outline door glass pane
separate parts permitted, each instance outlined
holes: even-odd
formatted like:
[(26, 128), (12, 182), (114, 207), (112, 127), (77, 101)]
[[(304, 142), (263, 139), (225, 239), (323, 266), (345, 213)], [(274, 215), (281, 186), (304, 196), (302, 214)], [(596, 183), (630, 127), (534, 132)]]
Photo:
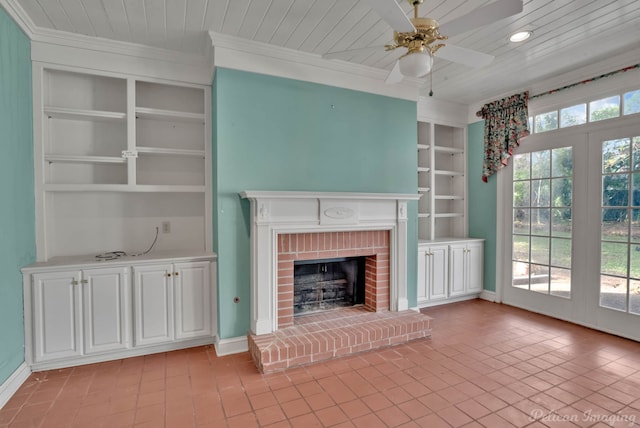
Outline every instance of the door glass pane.
[(571, 265), (572, 255), (571, 233), (573, 187), (573, 155), (571, 146), (556, 149), (533, 152), (527, 157), (523, 154), (513, 165), (513, 202), (512, 269), (513, 287), (569, 298), (571, 294)]
[(571, 297), (570, 293), (571, 273), (570, 269), (555, 268), (551, 268), (550, 290), (550, 294), (562, 297), (569, 298)]
[(555, 238), (551, 238), (551, 265), (560, 267), (571, 268), (571, 239)]
[(543, 265), (531, 264), (530, 290), (533, 291), (541, 293), (549, 294), (549, 266)]
[(515, 208), (513, 214), (513, 220), (514, 218), (513, 227), (513, 233), (522, 234), (530, 234), (530, 223), (529, 216), (530, 218), (530, 213), (528, 208)]
[(571, 237), (571, 208), (564, 208), (562, 209), (555, 209), (551, 210), (552, 214), (552, 221), (551, 232), (552, 236), (558, 236), (567, 238)]
[(531, 211), (531, 235), (538, 235), (549, 236), (550, 232), (550, 209), (546, 208), (543, 209), (533, 208), (529, 211)]
[(626, 311), (626, 279), (618, 277), (603, 275), (601, 275), (600, 298), (600, 305), (603, 307), (625, 311)]
[(629, 312), (640, 316), (640, 280), (631, 280), (630, 283), (629, 306)]
[(638, 314), (640, 274), (640, 209), (635, 207), (640, 207), (640, 173), (634, 171), (639, 171), (640, 159), (638, 136), (605, 141), (602, 144), (602, 200), (600, 273), (601, 271), (600, 294), (600, 305), (604, 307)]

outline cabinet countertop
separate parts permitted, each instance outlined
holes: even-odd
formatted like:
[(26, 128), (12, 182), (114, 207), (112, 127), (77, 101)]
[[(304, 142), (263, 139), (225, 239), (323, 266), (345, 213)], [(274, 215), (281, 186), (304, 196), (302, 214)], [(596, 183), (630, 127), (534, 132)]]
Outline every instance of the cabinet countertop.
[(184, 262), (202, 260), (217, 260), (217, 254), (212, 252), (199, 251), (195, 250), (175, 250), (171, 251), (152, 251), (147, 254), (137, 256), (131, 255), (122, 256), (114, 259), (98, 259), (95, 254), (89, 255), (66, 256), (54, 257), (45, 262), (37, 262), (26, 266), (21, 269), (24, 273), (32, 273), (40, 271), (49, 271), (53, 269), (65, 269), (74, 268), (81, 269), (114, 267), (167, 262)]
[(439, 238), (432, 240), (426, 240), (422, 239), (418, 240), (418, 247), (433, 245), (446, 244), (452, 243), (471, 242), (481, 242), (485, 240), (484, 238), (471, 238), (473, 237), (461, 238), (445, 237), (443, 238)]

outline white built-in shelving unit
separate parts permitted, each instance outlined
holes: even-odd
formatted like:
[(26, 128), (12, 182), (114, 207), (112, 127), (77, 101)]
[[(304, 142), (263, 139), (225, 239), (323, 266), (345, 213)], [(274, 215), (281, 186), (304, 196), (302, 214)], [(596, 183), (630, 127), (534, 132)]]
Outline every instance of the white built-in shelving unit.
[(426, 122), (418, 122), (418, 190), (422, 195), (419, 205), (419, 240), (431, 240), (445, 238), (458, 238), (465, 237), (467, 233), (466, 174), (466, 128), (462, 126), (452, 126)]
[(106, 72), (101, 73), (42, 63), (34, 62), (34, 109), (37, 233), (38, 260), (47, 261), (53, 257), (92, 254), (122, 250), (132, 252), (143, 250), (153, 242), (157, 227), (165, 226), (156, 243), (157, 250), (191, 250), (211, 251), (211, 224), (210, 87)]
[(466, 152), (467, 142), (466, 125), (458, 125), (418, 121), (418, 164), (417, 168), (418, 182), (418, 191), (421, 195), (418, 212), (418, 276), (417, 299), (418, 306), (423, 307), (476, 297), (482, 292), (483, 258), (483, 239), (468, 238), (467, 177), (467, 165)]

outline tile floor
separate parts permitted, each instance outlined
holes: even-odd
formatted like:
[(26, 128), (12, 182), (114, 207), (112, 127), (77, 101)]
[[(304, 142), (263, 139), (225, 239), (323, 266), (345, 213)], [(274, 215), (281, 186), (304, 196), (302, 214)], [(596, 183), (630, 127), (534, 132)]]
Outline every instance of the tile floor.
[(423, 427), (607, 427), (640, 427), (640, 344), (506, 306), (476, 300), (424, 310), (434, 319), (432, 338), (268, 375), (259, 374), (248, 353), (218, 358), (211, 346), (60, 370), (34, 373), (0, 412), (0, 427), (205, 427)]

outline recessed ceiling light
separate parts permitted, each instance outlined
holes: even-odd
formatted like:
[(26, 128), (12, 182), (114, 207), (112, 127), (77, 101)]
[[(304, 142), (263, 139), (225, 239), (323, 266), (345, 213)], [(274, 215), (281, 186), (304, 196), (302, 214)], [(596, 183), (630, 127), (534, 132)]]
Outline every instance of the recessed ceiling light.
[(516, 43), (521, 42), (526, 40), (532, 35), (532, 31), (522, 31), (512, 34), (509, 38), (510, 41)]

